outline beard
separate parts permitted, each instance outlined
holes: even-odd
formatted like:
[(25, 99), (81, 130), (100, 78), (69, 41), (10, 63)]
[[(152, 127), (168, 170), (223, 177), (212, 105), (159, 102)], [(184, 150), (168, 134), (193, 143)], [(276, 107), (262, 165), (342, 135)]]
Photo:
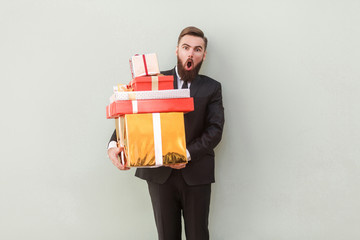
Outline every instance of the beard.
[(190, 70), (186, 70), (185, 68), (186, 64), (190, 61), (194, 64), (192, 61), (188, 59), (183, 66), (178, 56), (177, 67), (178, 73), (181, 79), (188, 82), (192, 82), (195, 79), (199, 72), (202, 64), (203, 62), (203, 60)]

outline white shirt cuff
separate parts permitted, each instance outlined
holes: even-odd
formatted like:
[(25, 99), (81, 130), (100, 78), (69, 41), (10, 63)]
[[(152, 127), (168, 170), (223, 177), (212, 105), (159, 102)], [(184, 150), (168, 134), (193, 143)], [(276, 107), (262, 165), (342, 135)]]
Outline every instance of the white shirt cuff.
[(113, 148), (117, 148), (117, 142), (115, 141), (111, 141), (108, 145), (108, 149)]
[(188, 150), (186, 149), (187, 156), (187, 160), (190, 161), (191, 160), (191, 156)]

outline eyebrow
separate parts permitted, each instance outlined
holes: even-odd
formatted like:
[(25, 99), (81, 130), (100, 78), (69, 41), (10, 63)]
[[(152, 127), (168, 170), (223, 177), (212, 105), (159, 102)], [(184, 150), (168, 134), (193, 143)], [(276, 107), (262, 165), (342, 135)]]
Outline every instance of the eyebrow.
[[(186, 46), (191, 47), (189, 44), (185, 43), (183, 43), (182, 46)], [(201, 46), (196, 46), (193, 48), (199, 48), (203, 49), (203, 47)]]

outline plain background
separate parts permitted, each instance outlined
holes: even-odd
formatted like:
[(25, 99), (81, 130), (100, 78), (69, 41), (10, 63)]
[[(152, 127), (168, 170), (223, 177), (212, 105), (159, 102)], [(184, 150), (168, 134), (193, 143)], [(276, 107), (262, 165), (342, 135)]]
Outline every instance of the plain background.
[(130, 82), (131, 76), (128, 61), (131, 54), (157, 52), (161, 71), (169, 69), (176, 65), (175, 49), (179, 32), (185, 27), (193, 25), (203, 29), (209, 39), (208, 54), (201, 72), (222, 82), (226, 122), (222, 141), (216, 149), (216, 182), (212, 189), (210, 228), (212, 239), (238, 240), (356, 240), (360, 238), (360, 128), (360, 47), (360, 2), (356, 0), (277, 0), (191, 1), (155, 0), (151, 1), (89, 0), (1, 0), (0, 5), (1, 152), (0, 177), (0, 238), (6, 240), (19, 239), (66, 239), (111, 240), (120, 239), (151, 240), (157, 237), (146, 183), (134, 177), (134, 169), (122, 173), (112, 165), (106, 154), (106, 146), (114, 127), (114, 121), (105, 119), (105, 109), (114, 84)]

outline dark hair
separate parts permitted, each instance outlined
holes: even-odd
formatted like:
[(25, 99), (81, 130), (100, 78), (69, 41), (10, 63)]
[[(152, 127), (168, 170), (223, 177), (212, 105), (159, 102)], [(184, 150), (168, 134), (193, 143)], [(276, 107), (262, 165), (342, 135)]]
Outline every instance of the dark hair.
[(204, 34), (202, 30), (193, 26), (189, 26), (182, 30), (178, 38), (178, 44), (179, 44), (182, 37), (186, 35), (196, 36), (197, 37), (201, 37), (204, 41), (205, 46), (204, 46), (206, 51), (208, 41)]

